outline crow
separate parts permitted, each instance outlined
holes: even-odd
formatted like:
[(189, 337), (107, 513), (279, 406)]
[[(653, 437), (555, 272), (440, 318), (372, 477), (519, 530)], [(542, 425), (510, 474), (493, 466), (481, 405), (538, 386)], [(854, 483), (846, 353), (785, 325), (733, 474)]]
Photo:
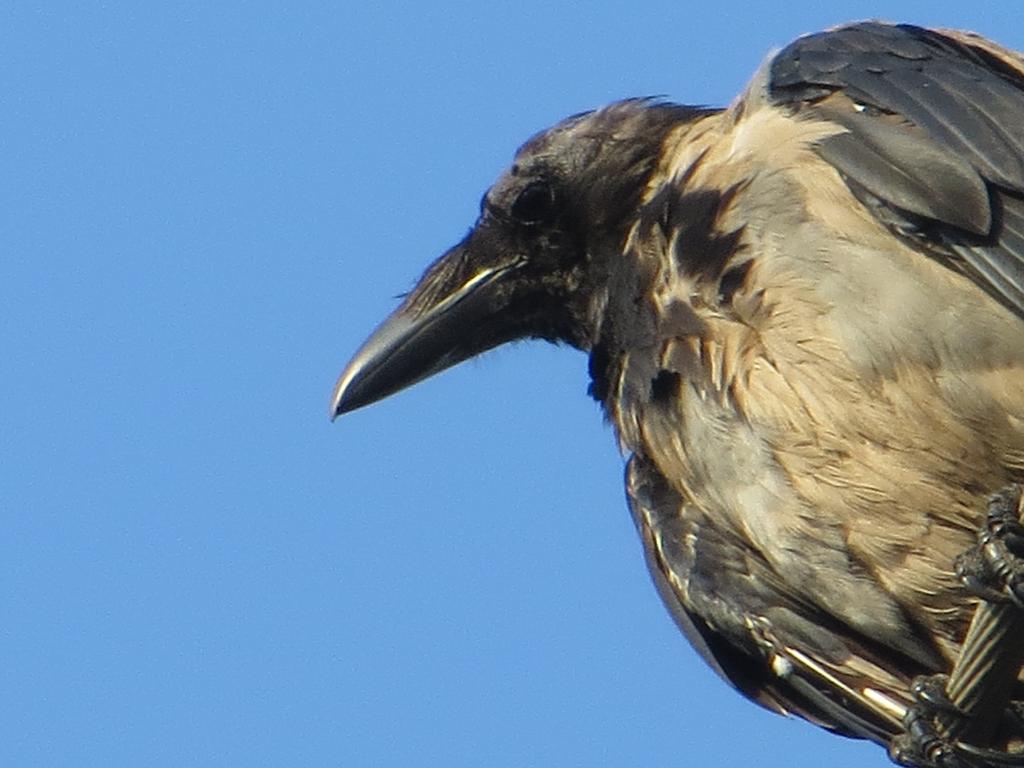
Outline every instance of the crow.
[[(613, 426), (625, 457), (627, 496), (655, 585), (683, 633), (719, 675), (757, 703), (843, 734), (877, 741), (897, 760), (914, 766), (1024, 763), (1021, 618), (997, 645), (964, 641), (978, 607), (1008, 601), (1019, 615), (1024, 607), (1024, 530), (1018, 525), (1018, 484), (1024, 482), (1024, 57), (974, 34), (864, 21), (798, 39), (769, 58), (731, 107), (714, 110), (637, 97), (573, 116), (528, 140), (482, 200), (479, 218), (467, 237), (440, 257), (347, 365), (334, 391), (332, 416), (362, 407), (495, 346), (525, 337), (569, 344), (589, 354), (590, 392)], [(997, 708), (967, 730), (943, 729), (943, 717), (968, 717), (950, 698), (944, 675), (999, 651), (1007, 652)]]

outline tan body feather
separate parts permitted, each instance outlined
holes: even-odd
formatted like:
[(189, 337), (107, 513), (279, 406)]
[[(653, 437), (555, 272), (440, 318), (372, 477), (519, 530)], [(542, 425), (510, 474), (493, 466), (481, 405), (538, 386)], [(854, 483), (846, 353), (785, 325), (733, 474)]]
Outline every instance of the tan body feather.
[[(1024, 400), (1024, 331), (1018, 318), (993, 302), (976, 284), (897, 240), (854, 197), (836, 170), (814, 151), (816, 141), (844, 130), (833, 123), (795, 120), (772, 106), (741, 104), (670, 136), (660, 179), (649, 189), (649, 199), (664, 185), (682, 185), (679, 190), (743, 188), (715, 222), (722, 232), (743, 231), (736, 261), (754, 260), (726, 310), (710, 298), (718, 284), (682, 274), (673, 254), (671, 231), (645, 237), (635, 230), (623, 257), (656, 262), (655, 315), (667, 318), (674, 302), (685, 302), (700, 320), (691, 334), (661, 333), (657, 353), (661, 366), (681, 374), (671, 410), (639, 401), (612, 416), (626, 449), (650, 458), (697, 515), (743, 536), (795, 595), (813, 595), (819, 608), (867, 636), (881, 638), (908, 633), (908, 620), (925, 625), (949, 663), (956, 657), (972, 604), (952, 570), (955, 558), (973, 544), (988, 494), (1023, 478)], [(895, 692), (906, 699), (906, 678)], [(620, 375), (631, 376), (627, 359)]]

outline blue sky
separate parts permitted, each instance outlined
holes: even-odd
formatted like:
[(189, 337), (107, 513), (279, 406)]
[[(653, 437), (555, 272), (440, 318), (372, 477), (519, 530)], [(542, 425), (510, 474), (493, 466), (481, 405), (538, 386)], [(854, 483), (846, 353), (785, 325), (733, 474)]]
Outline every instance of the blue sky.
[(1017, 4), (947, 2), (714, 4), (521, 2), (513, 3), (195, 3), (7, 4), (0, 12), (0, 235), (0, 401), (0, 616), (0, 764), (12, 766), (820, 766), (886, 765), (882, 751), (762, 712), (712, 676), (674, 628), (648, 579), (621, 489), (622, 461), (587, 389), (583, 355), (539, 344), (507, 347), (331, 425), (327, 418), (328, 395), (343, 363), (429, 262), (472, 224), (480, 196), (526, 137), (565, 115), (629, 95), (661, 94), (690, 103), (722, 104), (732, 98), (771, 48), (830, 24), (868, 16), (975, 29), (1021, 50), (1024, 38)]

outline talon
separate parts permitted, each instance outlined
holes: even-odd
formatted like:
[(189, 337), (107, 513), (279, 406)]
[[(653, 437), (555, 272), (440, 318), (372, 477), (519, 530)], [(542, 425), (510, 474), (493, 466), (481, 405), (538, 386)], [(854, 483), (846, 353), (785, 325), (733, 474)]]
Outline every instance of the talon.
[(978, 537), (978, 545), (956, 559), (955, 566), (958, 576), (968, 590), (990, 603), (1013, 602), (1019, 609), (1024, 610), (1024, 526), (1020, 521), (1021, 487), (1012, 486), (994, 494), (990, 499), (985, 523)]
[(958, 556), (954, 563), (955, 572), (966, 590), (973, 595), (987, 602), (996, 604), (1007, 602), (1008, 598), (998, 589), (998, 584), (994, 580), (979, 546), (974, 547)]
[(907, 768), (930, 768), (922, 751), (920, 744), (916, 743), (914, 737), (905, 733), (892, 739), (889, 745), (888, 751), (891, 761)]
[[(903, 721), (904, 733), (891, 741), (889, 747), (890, 758), (898, 764), (912, 768), (973, 768), (972, 764), (964, 760), (958, 755), (956, 743), (947, 739), (938, 732), (935, 723), (935, 714), (939, 711), (958, 711), (949, 701), (942, 687), (945, 677), (941, 675), (916, 678), (910, 689), (919, 703), (909, 707)], [(932, 702), (939, 702), (935, 708)]]
[(934, 675), (920, 676), (911, 681), (910, 691), (915, 700), (927, 707), (930, 712), (940, 712), (959, 717), (965, 716), (963, 711), (950, 700), (947, 689), (949, 677), (943, 673)]
[[(904, 732), (890, 741), (889, 756), (894, 763), (912, 768), (1019, 768), (1024, 767), (1024, 753), (1008, 752), (979, 747), (962, 741), (951, 735), (961, 731), (957, 728), (968, 715), (950, 700), (948, 689), (949, 676), (942, 673), (916, 677), (910, 685), (910, 691), (915, 701), (907, 710), (902, 722)], [(1008, 708), (1008, 714), (1016, 713), (1015, 706)]]
[(892, 739), (889, 745), (888, 752), (891, 761), (896, 764), (908, 768), (921, 768), (924, 766), (923, 757), (917, 749), (910, 738), (905, 735), (901, 735)]
[[(910, 690), (915, 702), (904, 719), (905, 734), (892, 744), (893, 758), (928, 768), (981, 768), (985, 766), (1024, 766), (1024, 754), (1007, 734), (1021, 733), (1023, 705), (1014, 700), (1009, 687), (1019, 674), (1023, 657), (1018, 637), (1024, 629), (1024, 526), (1021, 519), (1022, 487), (1014, 485), (994, 494), (989, 500), (985, 521), (978, 533), (978, 543), (955, 560), (956, 571), (966, 588), (984, 600), (977, 608), (950, 676), (934, 675), (913, 680)], [(977, 746), (965, 740), (977, 740), (986, 746)]]

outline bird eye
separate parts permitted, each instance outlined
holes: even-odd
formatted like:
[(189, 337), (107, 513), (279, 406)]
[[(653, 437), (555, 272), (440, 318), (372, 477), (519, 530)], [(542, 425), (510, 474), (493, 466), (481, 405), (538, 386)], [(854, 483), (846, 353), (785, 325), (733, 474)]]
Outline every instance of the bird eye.
[(550, 219), (554, 212), (554, 194), (550, 185), (543, 181), (535, 181), (526, 186), (519, 194), (511, 206), (510, 212), (513, 218), (524, 224), (537, 224), (542, 223)]

